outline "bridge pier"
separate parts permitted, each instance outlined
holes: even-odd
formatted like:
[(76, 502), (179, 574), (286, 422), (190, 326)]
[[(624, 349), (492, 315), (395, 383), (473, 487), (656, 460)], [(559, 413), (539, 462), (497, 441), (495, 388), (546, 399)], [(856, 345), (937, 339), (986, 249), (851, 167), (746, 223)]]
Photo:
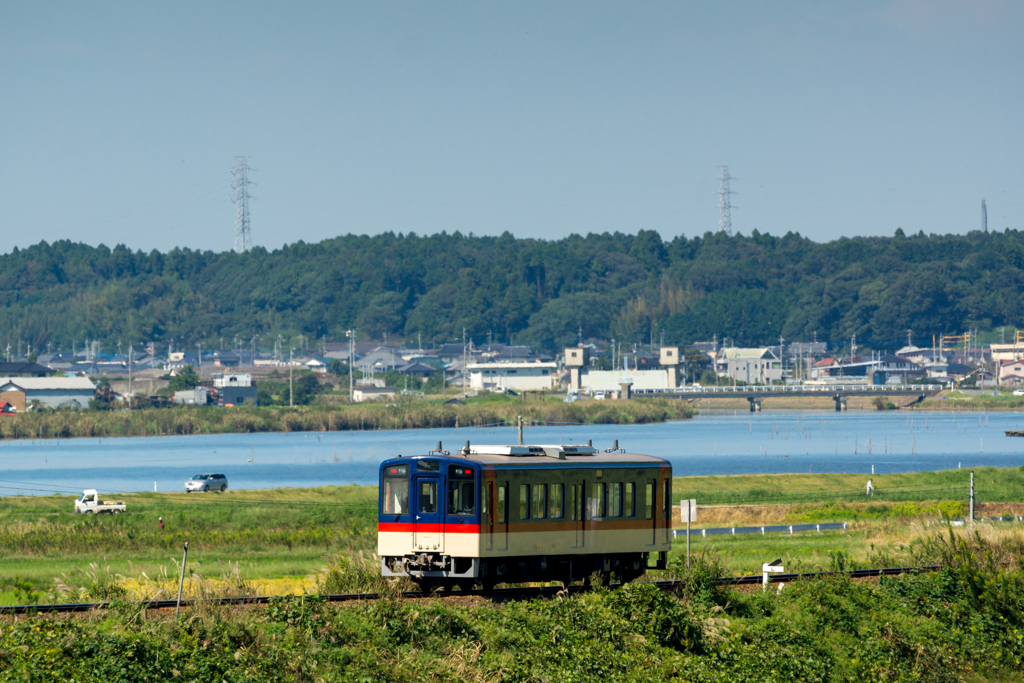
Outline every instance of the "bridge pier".
[(762, 399), (758, 397), (746, 397), (750, 405), (750, 412), (760, 412), (762, 408), (761, 401)]
[(836, 394), (833, 398), (835, 402), (835, 409), (837, 412), (846, 411), (847, 409), (847, 397), (839, 394)]

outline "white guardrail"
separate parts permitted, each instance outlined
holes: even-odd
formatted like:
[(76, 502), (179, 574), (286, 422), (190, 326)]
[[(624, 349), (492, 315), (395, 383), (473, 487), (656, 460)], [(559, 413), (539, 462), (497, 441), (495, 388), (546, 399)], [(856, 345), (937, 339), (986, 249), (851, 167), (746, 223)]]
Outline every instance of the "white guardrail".
[(939, 391), (943, 388), (939, 385), (869, 385), (865, 384), (849, 385), (834, 384), (836, 385), (753, 385), (738, 387), (693, 387), (633, 389), (631, 393), (682, 393), (705, 394), (721, 393), (734, 394), (755, 394), (759, 395), (773, 393), (817, 393), (830, 394), (838, 392), (853, 392), (904, 393), (922, 391)]
[[(822, 530), (841, 530), (845, 533), (849, 527), (847, 522), (840, 523), (821, 523), (786, 525), (764, 526), (726, 527), (693, 529), (689, 530), (691, 535), (700, 534), (704, 539), (709, 535), (731, 535), (757, 533), (764, 535), (768, 533), (788, 532), (791, 537), (795, 532), (810, 531), (816, 531), (819, 536)], [(687, 533), (685, 529), (673, 529), (673, 538), (685, 537)]]

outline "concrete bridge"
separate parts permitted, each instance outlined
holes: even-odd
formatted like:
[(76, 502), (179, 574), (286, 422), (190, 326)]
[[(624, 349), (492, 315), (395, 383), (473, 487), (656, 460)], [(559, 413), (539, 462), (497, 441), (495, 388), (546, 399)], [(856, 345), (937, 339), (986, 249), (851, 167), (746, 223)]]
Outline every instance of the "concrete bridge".
[(943, 388), (938, 385), (894, 385), (837, 384), (833, 385), (776, 385), (729, 387), (681, 387), (670, 389), (636, 390), (630, 392), (635, 395), (653, 395), (690, 400), (707, 399), (745, 398), (749, 403), (751, 412), (761, 411), (761, 403), (764, 398), (775, 397), (801, 397), (830, 398), (835, 401), (836, 411), (846, 410), (848, 397), (878, 396), (885, 397), (914, 397), (919, 401), (939, 393)]

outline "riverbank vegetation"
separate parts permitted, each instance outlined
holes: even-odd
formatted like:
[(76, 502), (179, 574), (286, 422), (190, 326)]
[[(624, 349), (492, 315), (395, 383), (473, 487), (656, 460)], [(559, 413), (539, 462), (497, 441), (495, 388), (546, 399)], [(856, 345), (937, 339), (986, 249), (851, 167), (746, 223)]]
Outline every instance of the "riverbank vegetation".
[(128, 411), (96, 411), (81, 413), (70, 411), (32, 412), (0, 418), (0, 439), (42, 439), (84, 437), (162, 436), (225, 433), (292, 432), (445, 428), (514, 423), (520, 414), (529, 423), (641, 424), (692, 417), (697, 411), (686, 402), (666, 399), (645, 399), (565, 403), (561, 399), (520, 402), (508, 397), (502, 400), (492, 399), (469, 402), (465, 405), (446, 404), (442, 400), (333, 406), (316, 405), (289, 407), (244, 407), (228, 408), (184, 406), (168, 409), (147, 409)]

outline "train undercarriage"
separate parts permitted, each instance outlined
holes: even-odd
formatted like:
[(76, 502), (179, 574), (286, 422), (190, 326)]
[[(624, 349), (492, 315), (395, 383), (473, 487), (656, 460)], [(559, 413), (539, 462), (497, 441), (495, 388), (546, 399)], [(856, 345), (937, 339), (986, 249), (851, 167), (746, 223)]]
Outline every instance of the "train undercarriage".
[(649, 569), (666, 569), (668, 552), (592, 555), (530, 556), (495, 558), (454, 557), (437, 553), (425, 553), (400, 557), (383, 557), (381, 561), (382, 575), (388, 577), (407, 576), (424, 591), (481, 588), (489, 590), (500, 584), (558, 581), (566, 586), (578, 581), (588, 586), (595, 579), (603, 585), (616, 581), (626, 583), (640, 577)]

